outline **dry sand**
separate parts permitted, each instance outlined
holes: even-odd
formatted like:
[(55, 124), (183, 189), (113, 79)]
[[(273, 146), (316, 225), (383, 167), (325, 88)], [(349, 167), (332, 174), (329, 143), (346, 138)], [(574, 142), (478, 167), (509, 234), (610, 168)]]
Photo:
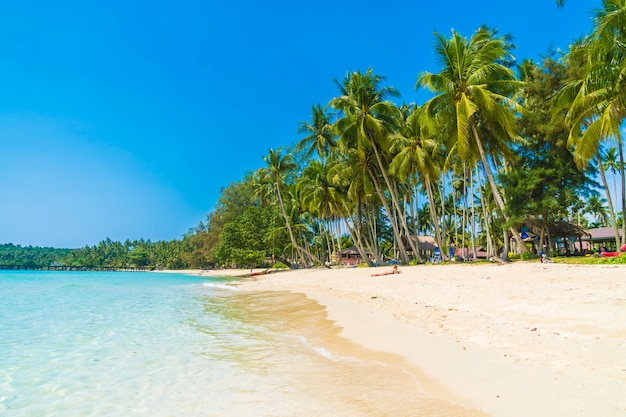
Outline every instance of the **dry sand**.
[[(429, 393), (499, 417), (556, 416), (626, 416), (626, 266), (583, 266), (522, 262), (509, 264), (458, 264), (400, 267), (401, 274), (372, 277), (373, 273), (388, 272), (390, 268), (361, 268), (301, 270), (252, 277), (243, 281), (242, 289), (254, 291), (290, 291), (303, 294), (326, 307), (328, 318), (342, 328), (339, 335), (369, 350), (401, 356), (417, 369), (418, 378)], [(201, 271), (201, 275), (234, 275), (249, 274), (250, 270), (233, 271)]]

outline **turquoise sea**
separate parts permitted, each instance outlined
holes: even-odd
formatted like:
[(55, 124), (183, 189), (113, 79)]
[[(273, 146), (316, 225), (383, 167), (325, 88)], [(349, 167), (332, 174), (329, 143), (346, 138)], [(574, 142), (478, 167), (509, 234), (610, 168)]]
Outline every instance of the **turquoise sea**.
[(0, 413), (3, 417), (172, 416), (189, 417), (224, 416), (412, 416), (463, 415), (458, 407), (424, 393), (415, 375), (400, 367), (352, 354), (337, 338), (338, 329), (326, 319), (324, 308), (300, 295), (288, 293), (254, 293), (241, 291), (233, 279), (207, 278), (181, 274), (105, 272), (0, 271)]

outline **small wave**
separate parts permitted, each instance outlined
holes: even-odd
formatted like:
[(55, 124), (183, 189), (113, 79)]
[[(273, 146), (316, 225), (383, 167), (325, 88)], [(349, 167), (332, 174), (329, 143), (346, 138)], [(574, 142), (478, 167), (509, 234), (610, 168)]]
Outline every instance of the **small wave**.
[(367, 363), (371, 361), (363, 361), (354, 357), (345, 356), (341, 356), (334, 354), (322, 346), (314, 346), (309, 340), (302, 336), (298, 336), (302, 343), (321, 356), (325, 358), (334, 362), (350, 362)]
[(215, 283), (209, 282), (205, 282), (204, 284), (203, 282), (203, 286), (211, 288), (215, 288), (224, 290), (235, 291), (241, 291), (238, 287), (232, 284)]

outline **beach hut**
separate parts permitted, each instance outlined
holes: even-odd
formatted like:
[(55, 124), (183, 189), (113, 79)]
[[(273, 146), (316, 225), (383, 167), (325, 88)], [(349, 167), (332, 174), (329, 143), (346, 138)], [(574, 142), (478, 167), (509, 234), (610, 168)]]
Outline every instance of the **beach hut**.
[[(590, 236), (585, 237), (581, 240), (584, 242), (587, 242), (587, 248), (594, 248), (605, 247), (614, 249), (618, 249), (616, 247), (615, 233), (613, 227), (603, 227), (599, 228), (589, 229)], [(622, 233), (621, 229), (618, 229), (618, 235), (621, 242)]]
[[(340, 251), (335, 254), (335, 260), (338, 264), (346, 266), (354, 266), (364, 261), (356, 246), (351, 246)], [(366, 250), (366, 256), (372, 257), (371, 252)]]
[(592, 235), (582, 226), (566, 221), (546, 221), (542, 219), (534, 218), (526, 218), (523, 229), (526, 229), (538, 237), (533, 238), (533, 244), (538, 244), (541, 250), (545, 249), (550, 252), (561, 252), (565, 254), (583, 253), (585, 248), (583, 245), (583, 238), (587, 238)]
[(475, 257), (471, 248), (455, 248), (454, 256), (461, 260), (466, 261), (470, 261), (474, 259), (487, 259), (488, 255), (487, 250), (482, 247), (478, 247), (476, 250), (476, 255)]
[[(427, 259), (434, 257), (435, 250), (438, 249), (438, 246), (435, 239), (431, 236), (421, 235), (412, 238), (422, 258)], [(412, 248), (407, 239), (403, 235), (402, 241), (407, 252), (412, 252)]]

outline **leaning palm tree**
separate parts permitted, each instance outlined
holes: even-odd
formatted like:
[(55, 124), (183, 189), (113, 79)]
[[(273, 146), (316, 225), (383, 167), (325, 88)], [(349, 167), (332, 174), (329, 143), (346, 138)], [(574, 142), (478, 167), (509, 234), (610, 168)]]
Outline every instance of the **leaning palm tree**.
[[(386, 98), (399, 96), (397, 90), (391, 87), (381, 87), (380, 84), (385, 78), (374, 74), (370, 67), (364, 75), (358, 71), (348, 74), (342, 84), (338, 83), (342, 96), (334, 98), (331, 102), (332, 106), (344, 114), (336, 123), (337, 130), (339, 134), (339, 141), (344, 148), (357, 148), (358, 156), (361, 160), (372, 159), (372, 164), (368, 166), (368, 173), (384, 206), (393, 231), (403, 263), (408, 263), (409, 259), (403, 243), (399, 225), (394, 219), (398, 218), (413, 252), (417, 253), (415, 246), (399, 203), (395, 185), (389, 177), (388, 172), (388, 165), (389, 157), (388, 152), (389, 144), (388, 140), (394, 121), (398, 116), (398, 108)], [(386, 190), (389, 195), (391, 206), (387, 202)], [(394, 215), (392, 208), (396, 210)]]
[(440, 144), (433, 138), (427, 136), (423, 129), (423, 121), (419, 107), (411, 111), (401, 129), (391, 136), (393, 142), (392, 149), (395, 155), (390, 165), (390, 173), (405, 181), (414, 176), (419, 177), (426, 191), (430, 209), (431, 219), (434, 228), (437, 245), (443, 249), (443, 242), (439, 226), (433, 192), (433, 182), (439, 175), (440, 167), (436, 163)]
[[(605, 172), (610, 171), (613, 176), (613, 180), (614, 196), (617, 196), (617, 190), (616, 181), (617, 173), (620, 172), (621, 174), (621, 165), (619, 161), (618, 151), (616, 147), (612, 146), (605, 151), (600, 153), (602, 163), (602, 167)], [(609, 194), (607, 188), (606, 192)]]
[(617, 219), (614, 208), (609, 186), (606, 177), (606, 171), (611, 170), (614, 176), (613, 180), (615, 189), (615, 175), (619, 169), (619, 163), (617, 160), (616, 148), (610, 147), (605, 154), (601, 150), (597, 157), (597, 165), (605, 192), (609, 208), (608, 212), (610, 216), (615, 238), (616, 246), (619, 247), (621, 246)]
[[(626, 42), (626, 0), (603, 0), (603, 8), (596, 13), (594, 30), (591, 35), (573, 46), (566, 57), (571, 67), (580, 67), (581, 71), (559, 92), (555, 101), (557, 109), (567, 108), (566, 122), (571, 126), (568, 142), (574, 149), (574, 156), (579, 167), (585, 168), (589, 162), (597, 159), (603, 141), (615, 139), (618, 146), (620, 166), (620, 172), (622, 179), (621, 196), (622, 216), (626, 214), (626, 178), (624, 170), (624, 159), (621, 127), (626, 115), (626, 52), (623, 47)], [(622, 244), (626, 243), (626, 221), (622, 218)]]
[(321, 264), (324, 264), (307, 250), (299, 245), (296, 239), (290, 217), (287, 213), (282, 191), (285, 186), (285, 179), (288, 174), (294, 170), (297, 166), (293, 160), (290, 153), (282, 154), (282, 150), (280, 147), (278, 150), (270, 149), (268, 155), (263, 158), (267, 165), (267, 168), (261, 168), (261, 172), (266, 178), (271, 179), (274, 185), (274, 189), (278, 200), (280, 209), (285, 221), (292, 245), (303, 265), (308, 265), (306, 257)]
[[(455, 31), (449, 40), (436, 32), (437, 43), (436, 50), (442, 64), (442, 70), (437, 74), (426, 72), (419, 75), (415, 88), (424, 87), (438, 94), (423, 105), (424, 109), (435, 129), (445, 125), (450, 126), (454, 144), (460, 158), (469, 163), (478, 155), (495, 200), (508, 225), (509, 220), (500, 188), (492, 169), (492, 164), (508, 150), (508, 144), (517, 140), (516, 115), (524, 110), (513, 98), (522, 85), (515, 75), (509, 64), (515, 59), (510, 51), (513, 47), (508, 38), (498, 36), (496, 31), (482, 26), (472, 36), (469, 41)], [(510, 230), (517, 242), (522, 242), (519, 233), (512, 226)], [(518, 245), (520, 250), (528, 250), (524, 245)]]

